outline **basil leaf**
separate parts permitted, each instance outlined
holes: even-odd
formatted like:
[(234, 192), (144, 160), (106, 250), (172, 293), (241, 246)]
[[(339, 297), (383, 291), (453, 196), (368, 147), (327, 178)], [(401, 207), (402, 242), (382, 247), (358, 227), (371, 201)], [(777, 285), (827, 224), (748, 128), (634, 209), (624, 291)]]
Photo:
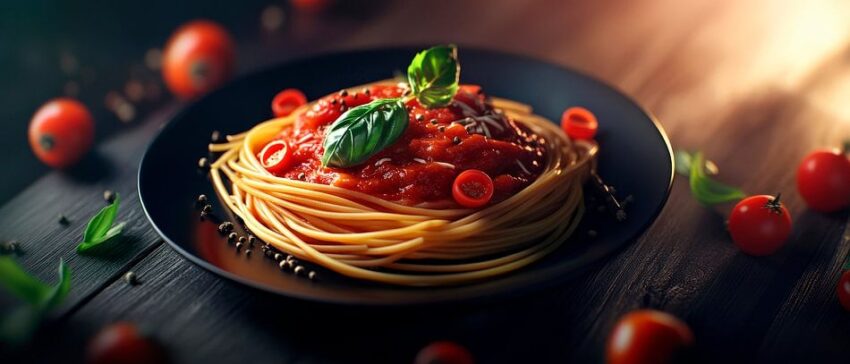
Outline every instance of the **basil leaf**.
[(363, 163), (369, 158), (393, 143), (402, 135), (409, 123), (407, 111), (401, 99), (380, 99), (367, 104), (352, 108), (343, 114), (328, 128), (324, 142), (324, 153), (321, 159), (323, 166), (342, 167), (349, 167)]
[(111, 228), (102, 236), (91, 241), (87, 242), (84, 241), (77, 246), (77, 253), (83, 253), (97, 246), (110, 240), (121, 233), (123, 229), (127, 222), (122, 222)]
[(82, 242), (77, 247), (77, 252), (82, 253), (87, 251), (95, 246), (99, 245), (107, 241), (121, 233), (124, 223), (122, 223), (114, 227), (112, 225), (116, 216), (120, 200), (117, 194), (115, 200), (109, 205), (100, 210), (89, 222), (84, 233)]
[(458, 90), (460, 67), (457, 58), (457, 48), (453, 45), (448, 46), (437, 46), (418, 53), (411, 62), (408, 68), (408, 82), (413, 93), (421, 104), (430, 108), (448, 105)]
[(744, 198), (746, 195), (743, 191), (737, 188), (723, 184), (712, 179), (706, 175), (704, 169), (705, 161), (701, 152), (697, 152), (691, 156), (690, 175), (689, 181), (691, 190), (694, 197), (701, 203), (705, 205), (711, 205)]
[[(28, 303), (15, 309), (10, 313), (0, 318), (0, 342), (16, 345), (28, 340), (38, 327), (42, 319), (48, 312), (61, 304), (67, 296), (71, 286), (71, 271), (61, 259), (58, 271), (59, 281), (52, 287), (46, 285), (28, 274), (16, 263), (11, 258), (1, 257), (0, 264), (3, 273), (13, 273), (17, 286), (24, 283), (31, 286), (33, 281), (38, 284), (33, 286), (38, 290), (37, 299), (33, 300), (29, 297), (19, 296), (20, 290), (10, 289), (14, 293), (23, 299)], [(8, 279), (4, 277), (3, 282), (9, 289), (10, 285), (6, 284)]]
[(21, 268), (12, 258), (5, 256), (0, 256), (0, 283), (15, 296), (25, 301), (31, 305), (37, 305), (44, 300), (50, 287), (30, 275)]

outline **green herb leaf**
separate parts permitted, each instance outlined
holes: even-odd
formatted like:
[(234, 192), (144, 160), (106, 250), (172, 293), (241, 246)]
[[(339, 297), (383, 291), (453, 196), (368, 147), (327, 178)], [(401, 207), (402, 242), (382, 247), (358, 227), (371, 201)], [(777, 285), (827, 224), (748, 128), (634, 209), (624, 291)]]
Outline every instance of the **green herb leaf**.
[(114, 201), (109, 205), (100, 210), (89, 222), (84, 233), (82, 242), (77, 247), (77, 253), (84, 253), (92, 248), (110, 240), (121, 233), (125, 224), (121, 223), (113, 227), (112, 225), (116, 216), (120, 200), (117, 194)]
[(457, 56), (457, 48), (453, 45), (447, 46), (437, 46), (418, 53), (411, 62), (408, 68), (408, 82), (413, 93), (421, 104), (429, 108), (445, 106), (451, 101), (458, 89), (460, 68)]
[(742, 190), (737, 188), (723, 184), (712, 179), (705, 174), (705, 161), (702, 153), (698, 152), (691, 155), (690, 163), (689, 180), (692, 193), (695, 198), (701, 203), (705, 205), (711, 205), (741, 199), (747, 196)]
[(347, 167), (361, 164), (369, 158), (393, 143), (402, 135), (409, 123), (407, 111), (401, 99), (380, 99), (367, 104), (352, 108), (343, 114), (328, 128), (324, 143), (324, 153), (322, 157), (322, 166)]
[[(28, 303), (17, 308), (0, 319), (0, 342), (5, 342), (14, 345), (19, 344), (29, 339), (47, 312), (59, 306), (67, 296), (71, 286), (71, 271), (61, 259), (58, 270), (59, 280), (52, 288), (26, 273), (13, 259), (6, 257), (0, 257), (0, 272), (3, 278), (2, 283), (14, 294)], [(7, 278), (6, 273), (11, 273), (14, 278)], [(19, 287), (28, 287), (23, 290)]]

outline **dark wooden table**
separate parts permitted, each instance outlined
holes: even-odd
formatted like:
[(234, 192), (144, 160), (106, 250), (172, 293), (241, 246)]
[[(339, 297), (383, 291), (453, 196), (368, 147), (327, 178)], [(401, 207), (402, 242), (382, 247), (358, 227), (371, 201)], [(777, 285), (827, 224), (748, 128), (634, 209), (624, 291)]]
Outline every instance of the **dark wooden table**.
[[(600, 362), (606, 337), (617, 319), (630, 310), (647, 307), (671, 312), (689, 323), (696, 336), (695, 358), (707, 362), (842, 362), (850, 359), (850, 313), (842, 310), (834, 293), (841, 265), (850, 248), (847, 212), (825, 215), (808, 211), (795, 190), (796, 163), (812, 148), (838, 145), (850, 132), (850, 4), (843, 0), (798, 2), (701, 0), (462, 2), (356, 2), (329, 14), (313, 16), (288, 11), (283, 27), (269, 33), (258, 24), (267, 1), (239, 1), (240, 8), (203, 2), (95, 6), (4, 4), (0, 15), (0, 63), (6, 71), (1, 82), (4, 143), (0, 143), (4, 168), (0, 215), (0, 239), (17, 240), (25, 252), (16, 259), (42, 280), (54, 282), (57, 263), (62, 257), (75, 272), (70, 296), (40, 331), (32, 343), (8, 357), (20, 362), (81, 361), (86, 340), (103, 325), (123, 319), (139, 323), (165, 343), (175, 362), (331, 362), (406, 363), (424, 343), (441, 338), (466, 344), (481, 362)], [(722, 225), (728, 206), (711, 211), (691, 199), (686, 182), (677, 179), (668, 203), (654, 225), (640, 239), (575, 280), (552, 289), (512, 300), (412, 310), (333, 307), (279, 298), (222, 279), (190, 263), (162, 242), (143, 216), (136, 193), (136, 174), (141, 153), (158, 127), (184, 106), (165, 95), (136, 103), (136, 118), (124, 124), (102, 105), (108, 91), (124, 92), (126, 80), (157, 80), (156, 73), (143, 67), (145, 50), (160, 46), (177, 23), (195, 17), (212, 17), (232, 29), (239, 42), (241, 71), (245, 72), (293, 57), (321, 51), (393, 44), (455, 42), (531, 55), (590, 73), (624, 90), (657, 115), (677, 148), (702, 149), (722, 168), (720, 178), (753, 193), (781, 192), (796, 221), (791, 239), (779, 253), (762, 259), (746, 256), (733, 246)], [(66, 92), (89, 103), (99, 120), (96, 152), (81, 166), (66, 172), (48, 171), (31, 157), (23, 138), (29, 116), (42, 101)], [(81, 256), (73, 253), (87, 219), (101, 207), (103, 189), (117, 190), (125, 199), (118, 218), (129, 222), (124, 239), (103, 257)], [(120, 277), (132, 269), (142, 284), (130, 287)], [(5, 293), (0, 294), (0, 308), (7, 310), (17, 302)], [(67, 228), (56, 221), (60, 212), (70, 217)]]

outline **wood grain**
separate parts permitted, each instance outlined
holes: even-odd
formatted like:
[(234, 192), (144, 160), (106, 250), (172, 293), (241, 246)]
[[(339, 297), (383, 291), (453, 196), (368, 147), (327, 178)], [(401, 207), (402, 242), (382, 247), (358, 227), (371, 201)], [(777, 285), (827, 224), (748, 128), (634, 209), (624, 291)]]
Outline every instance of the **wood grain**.
[[(446, 1), (374, 2), (373, 12), (316, 17), (293, 13), (286, 33), (257, 36), (243, 29), (241, 46), (249, 68), (316, 51), (395, 44), (453, 42), (526, 54), (582, 70), (624, 90), (658, 116), (676, 148), (701, 149), (722, 168), (719, 178), (755, 194), (781, 192), (796, 221), (792, 237), (785, 248), (769, 258), (752, 258), (735, 249), (723, 227), (730, 205), (707, 210), (691, 198), (686, 184), (678, 180), (667, 205), (654, 225), (633, 244), (579, 278), (561, 286), (520, 299), (476, 306), (436, 307), (426, 310), (366, 310), (316, 305), (277, 298), (220, 279), (182, 259), (167, 246), (156, 244), (157, 239), (142, 217), (135, 196), (135, 171), (141, 149), (172, 110), (153, 115), (144, 125), (111, 138), (100, 147), (112, 168), (109, 174), (86, 182), (55, 172), (45, 176), (0, 209), (0, 238), (18, 238), (28, 250), (20, 262), (43, 279), (52, 280), (58, 257), (65, 257), (75, 270), (75, 288), (62, 318), (42, 331), (34, 346), (60, 342), (55, 350), (18, 352), (20, 358), (81, 360), (84, 340), (105, 323), (121, 320), (140, 322), (166, 343), (176, 362), (408, 362), (422, 344), (435, 339), (452, 339), (467, 345), (482, 362), (602, 362), (605, 339), (618, 318), (630, 310), (649, 307), (668, 311), (690, 323), (698, 342), (687, 362), (834, 362), (850, 356), (850, 315), (840, 308), (834, 292), (841, 264), (850, 249), (849, 212), (826, 215), (809, 212), (795, 191), (794, 173), (799, 160), (813, 148), (836, 145), (850, 133), (850, 26), (850, 3), (838, 0), (800, 2), (757, 0), (743, 2), (646, 0), (629, 2), (599, 1), (450, 2)], [(74, 256), (72, 251), (83, 217), (100, 208), (99, 193), (111, 187), (128, 196), (120, 217), (134, 222), (129, 235), (136, 241), (116, 249), (115, 257), (105, 260)], [(115, 278), (129, 268), (140, 274), (143, 284), (132, 288)], [(50, 221), (58, 211), (70, 211), (74, 225), (65, 229)]]

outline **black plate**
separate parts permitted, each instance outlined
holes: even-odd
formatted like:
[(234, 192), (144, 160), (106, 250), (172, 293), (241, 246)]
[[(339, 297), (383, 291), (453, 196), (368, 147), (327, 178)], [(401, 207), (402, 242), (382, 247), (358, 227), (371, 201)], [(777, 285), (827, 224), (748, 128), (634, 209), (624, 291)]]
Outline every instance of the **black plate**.
[[(653, 117), (625, 95), (594, 79), (571, 70), (525, 57), (463, 47), (459, 51), (463, 82), (481, 84), (488, 94), (509, 98), (532, 105), (537, 113), (557, 121), (567, 106), (581, 105), (595, 111), (600, 123), (598, 172), (610, 184), (616, 187), (619, 197), (634, 195), (634, 202), (628, 206), (628, 219), (618, 224), (606, 213), (589, 211), (576, 233), (560, 248), (542, 260), (523, 269), (485, 282), (446, 288), (406, 288), (351, 280), (317, 268), (320, 280), (316, 282), (281, 272), (272, 260), (264, 258), (257, 248), (250, 258), (236, 252), (215, 232), (216, 223), (200, 221), (193, 201), (201, 193), (211, 197), (217, 216), (231, 216), (216, 197), (206, 175), (196, 168), (198, 159), (206, 155), (206, 148), (213, 130), (229, 133), (241, 132), (270, 117), (270, 99), (282, 88), (296, 87), (313, 99), (346, 87), (392, 77), (394, 72), (404, 70), (415, 52), (425, 47), (411, 47), (343, 52), (293, 61), (237, 80), (190, 105), (166, 125), (148, 147), (140, 167), (138, 185), (142, 205), (153, 226), (174, 249), (191, 261), (222, 276), (254, 287), (292, 297), (325, 302), (373, 305), (419, 304), (489, 298), (541, 288), (566, 279), (633, 240), (650, 225), (665, 203), (673, 179), (673, 161), (670, 145), (663, 130)], [(588, 229), (597, 230), (597, 237), (589, 237)]]

